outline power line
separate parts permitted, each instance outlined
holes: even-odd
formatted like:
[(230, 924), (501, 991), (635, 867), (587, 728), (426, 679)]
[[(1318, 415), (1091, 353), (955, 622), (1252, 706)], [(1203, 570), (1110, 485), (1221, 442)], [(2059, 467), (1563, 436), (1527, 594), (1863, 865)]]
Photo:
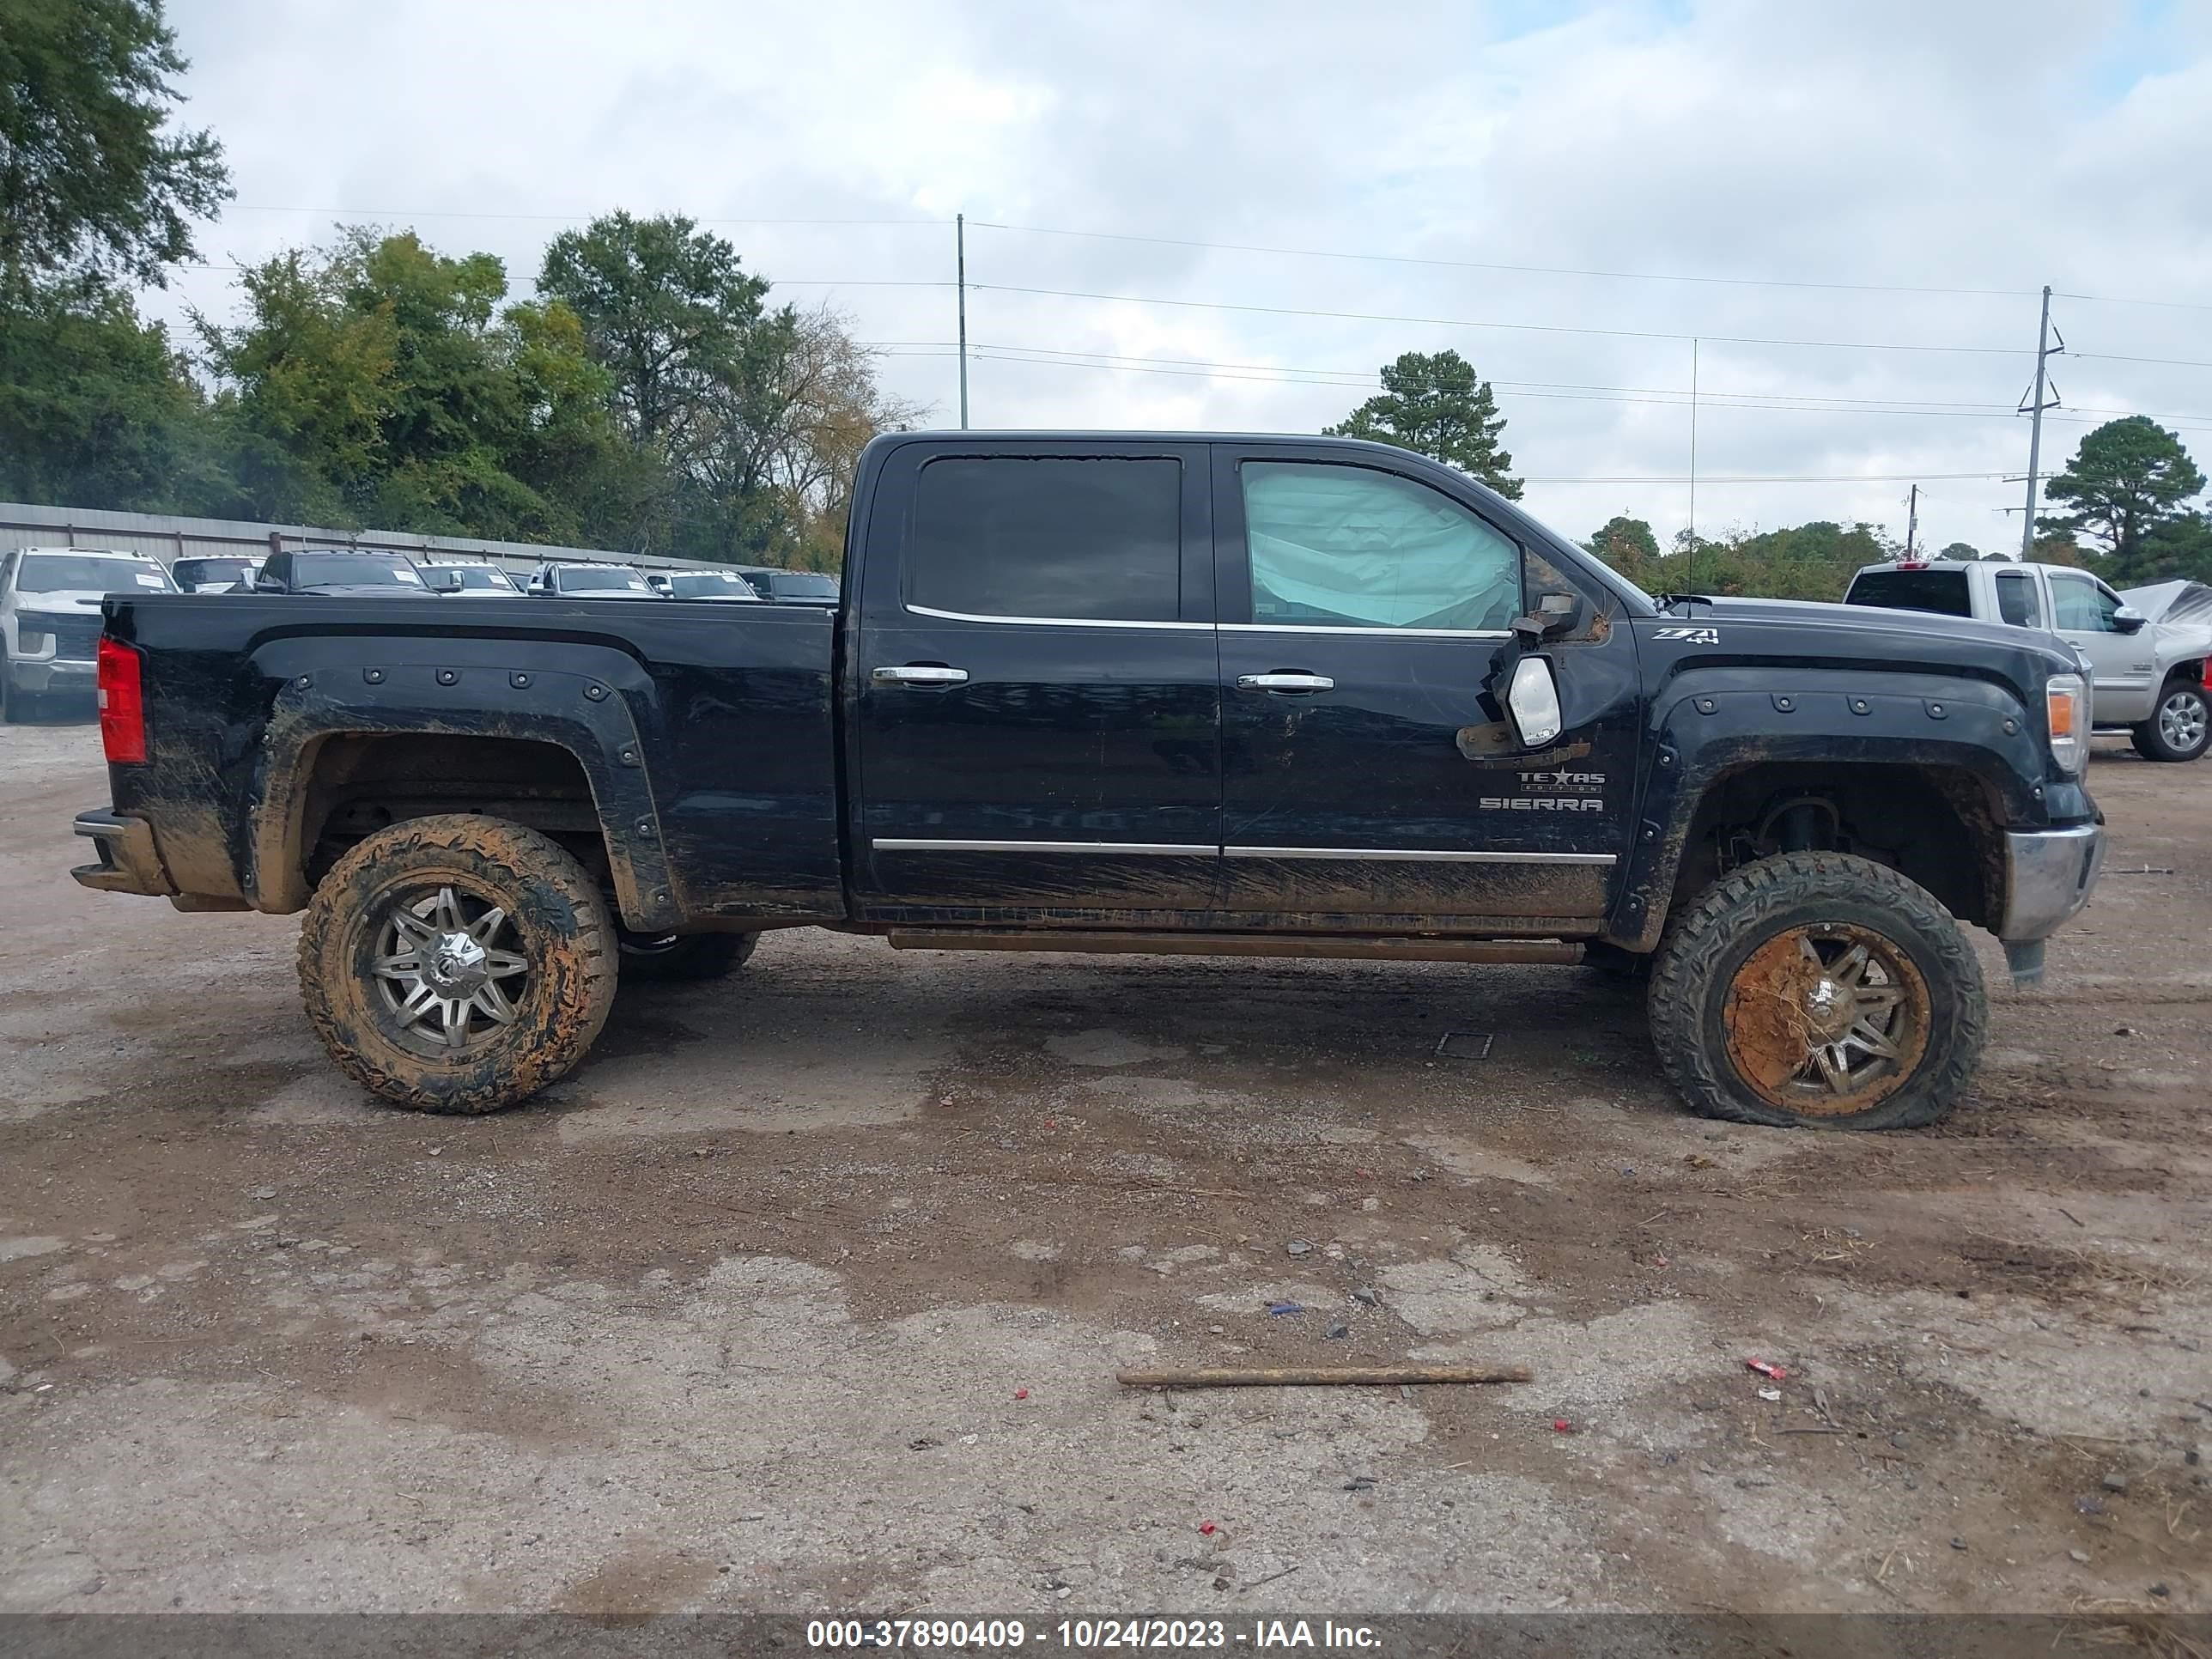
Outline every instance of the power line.
[(2212, 360), (2184, 360), (2147, 356), (2074, 351), (2068, 354), (2079, 360), (2091, 360), (2172, 366), (2212, 368)]
[[(468, 210), (368, 209), (231, 203), (228, 210), (285, 214), (328, 214), (341, 217), (386, 219), (442, 218), (530, 222), (586, 222), (605, 215), (606, 210), (572, 213), (492, 211)], [(947, 222), (934, 218), (735, 216), (685, 215), (695, 224), (866, 226), (927, 226), (940, 228)]]
[[(1338, 386), (1362, 391), (1381, 384), (1375, 372), (1136, 356), (971, 341), (970, 350), (984, 361), (1249, 381), (1259, 384)], [(2014, 419), (2019, 411), (2009, 404), (1977, 404), (1966, 400), (1851, 398), (1778, 392), (1705, 390), (1698, 394), (1704, 408), (1844, 414), (1905, 415), (1937, 417)], [(1558, 397), (1686, 408), (1692, 395), (1686, 389), (1491, 380), (1492, 388), (1525, 397)], [(951, 356), (953, 343), (936, 341), (872, 341), (860, 343), (897, 356)], [(2076, 425), (2094, 423), (2082, 416), (2128, 417), (2141, 411), (2111, 409), (2075, 409), (2069, 416), (2046, 417)], [(2146, 416), (2183, 430), (2211, 430), (2212, 416)]]
[(1665, 340), (1686, 343), (1694, 338), (1733, 344), (1978, 355), (2016, 357), (2031, 355), (2017, 348), (1874, 342), (1828, 341), (1706, 334), (1489, 321), (1209, 301), (971, 282), (969, 289), (1024, 295), (1264, 314), (1601, 337)]
[(1376, 262), (1454, 269), (1581, 276), (1597, 278), (1824, 290), (1994, 297), (2033, 297), (2036, 290), (1810, 281), (1609, 270), (1456, 259), (1363, 252), (1226, 243), (1190, 239), (977, 221), (969, 222), (977, 228), (1018, 233), (1291, 257)]

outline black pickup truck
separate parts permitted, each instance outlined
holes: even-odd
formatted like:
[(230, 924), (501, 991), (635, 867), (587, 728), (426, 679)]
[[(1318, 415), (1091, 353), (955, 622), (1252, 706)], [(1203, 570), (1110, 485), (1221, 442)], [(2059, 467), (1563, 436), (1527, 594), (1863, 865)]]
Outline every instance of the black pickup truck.
[(583, 1059), (623, 975), (711, 976), (742, 962), (761, 930), (809, 924), (882, 936), (901, 948), (1224, 953), (1597, 965), (1648, 977), (1650, 1027), (1663, 1069), (1696, 1111), (1754, 1123), (1887, 1127), (1934, 1121), (1971, 1080), (1987, 1023), (1983, 975), (1961, 922), (2002, 939), (2016, 978), (2039, 976), (2044, 941), (2087, 899), (2103, 849), (2099, 815), (2083, 784), (2088, 716), (2075, 662), (2027, 630), (1821, 605), (1683, 597), (1656, 602), (1466, 476), (1394, 448), (1311, 437), (956, 434), (885, 436), (863, 458), (838, 608), (614, 600), (110, 598), (98, 666), (113, 805), (76, 821), (99, 851), (78, 881), (198, 909), (306, 910), (299, 957), (307, 1012), (338, 1066), (387, 1101), (427, 1111), (484, 1112), (526, 1097)]

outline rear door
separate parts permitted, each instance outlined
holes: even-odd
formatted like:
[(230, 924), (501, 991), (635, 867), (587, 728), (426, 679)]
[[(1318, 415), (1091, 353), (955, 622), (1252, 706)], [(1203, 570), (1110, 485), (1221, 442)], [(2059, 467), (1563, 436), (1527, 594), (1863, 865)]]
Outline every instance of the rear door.
[[(1313, 929), (1531, 931), (1601, 917), (1631, 830), (1639, 702), (1633, 629), (1612, 625), (1607, 590), (1523, 539), (1526, 529), (1486, 515), (1480, 497), (1419, 460), (1350, 459), (1340, 447), (1225, 441), (1214, 446), (1221, 624), (1225, 908), (1250, 921)], [(1508, 655), (1510, 624), (1548, 592), (1575, 592), (1585, 600), (1584, 621), (1570, 639), (1550, 646), (1565, 718), (1559, 738), (1540, 753), (1517, 753), (1491, 688)]]
[(2116, 594), (2088, 574), (2065, 570), (2047, 571), (2057, 633), (2075, 647), (2089, 666), (2093, 682), (2092, 717), (2100, 725), (2128, 725), (2149, 717), (2155, 685), (2154, 642), (2148, 627), (2132, 634), (2121, 631), (2115, 617), (2122, 604)]
[(1201, 926), (1213, 901), (1219, 834), (1219, 718), (1206, 447), (1188, 442), (941, 440), (903, 444), (887, 459), (871, 501), (860, 580), (857, 648), (846, 658), (857, 696), (851, 817), (858, 915), (878, 920)]

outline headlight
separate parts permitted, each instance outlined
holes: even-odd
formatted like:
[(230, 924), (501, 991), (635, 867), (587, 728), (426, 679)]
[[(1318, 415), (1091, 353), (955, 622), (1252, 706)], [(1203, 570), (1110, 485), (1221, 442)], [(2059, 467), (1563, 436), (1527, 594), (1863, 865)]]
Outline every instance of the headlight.
[(27, 658), (50, 655), (53, 648), (54, 636), (51, 632), (19, 626), (17, 632), (18, 651)]
[(2084, 680), (2080, 675), (2053, 675), (2046, 684), (2046, 729), (2052, 758), (2063, 772), (2071, 775), (2080, 772), (2087, 751), (2089, 714)]

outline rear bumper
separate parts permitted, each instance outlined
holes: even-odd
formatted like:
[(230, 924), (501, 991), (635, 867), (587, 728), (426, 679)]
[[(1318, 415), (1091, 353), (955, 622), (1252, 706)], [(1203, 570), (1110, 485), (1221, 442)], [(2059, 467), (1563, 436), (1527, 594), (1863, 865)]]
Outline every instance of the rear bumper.
[(2007, 944), (2024, 944), (2045, 939), (2078, 913), (2088, 899), (2098, 878), (2105, 849), (2105, 832), (2100, 824), (2092, 823), (2061, 830), (2006, 833), (2007, 898), (2004, 914), (1995, 932)]
[(73, 833), (93, 840), (99, 861), (73, 868), (70, 874), (81, 884), (97, 890), (155, 896), (173, 896), (177, 890), (163, 866), (150, 824), (144, 820), (100, 809), (80, 813), (72, 823)]

